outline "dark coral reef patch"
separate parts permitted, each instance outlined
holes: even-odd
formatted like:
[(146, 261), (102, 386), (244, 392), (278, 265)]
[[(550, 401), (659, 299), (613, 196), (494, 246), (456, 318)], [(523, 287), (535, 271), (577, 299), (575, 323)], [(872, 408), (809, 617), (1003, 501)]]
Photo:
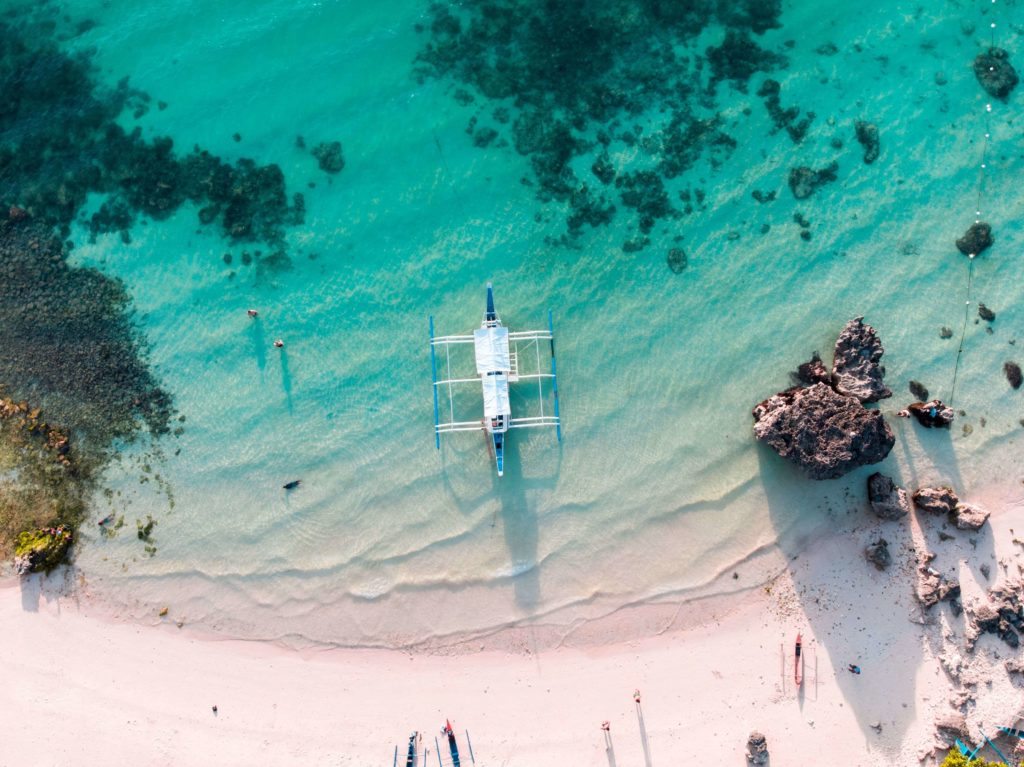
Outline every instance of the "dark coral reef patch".
[(182, 155), (169, 137), (143, 138), (141, 128), (127, 129), (117, 120), (126, 110), (138, 118), (148, 110), (149, 96), (129, 86), (127, 77), (111, 88), (103, 84), (89, 52), (68, 53), (59, 46), (55, 23), (42, 16), (21, 16), (12, 12), (0, 26), (0, 79), (4, 84), (4, 105), (0, 112), (0, 204), (18, 205), (39, 221), (60, 227), (64, 237), (91, 193), (105, 194), (106, 200), (88, 223), (92, 235), (117, 230), (127, 242), (130, 228), (140, 214), (158, 220), (168, 217), (187, 201), (200, 208), (201, 223), (219, 222), (224, 235), (235, 241), (261, 241), (283, 249), (284, 227), (301, 221), (303, 207), (300, 194), (288, 199), (282, 172), (277, 165), (260, 166), (248, 158), (228, 163), (197, 147)]
[[(488, 147), (505, 140), (529, 161), (534, 178), (525, 180), (540, 201), (562, 207), (568, 237), (578, 236), (584, 224), (597, 227), (611, 221), (618, 209), (630, 211), (637, 232), (626, 249), (642, 247), (656, 223), (683, 214), (668, 201), (682, 192), (665, 184), (704, 160), (714, 167), (727, 160), (737, 143), (724, 129), (715, 96), (725, 83), (744, 92), (752, 75), (787, 65), (784, 56), (759, 44), (754, 38), (780, 25), (781, 2), (774, 0), (671, 2), (664, 0), (586, 0), (574, 3), (525, 0), (470, 0), (456, 5), (435, 3), (420, 31), (427, 37), (414, 65), (420, 79), (437, 78), (453, 83), (453, 98), (464, 107), (478, 110), (473, 120), (495, 118), (499, 125), (488, 128)], [(722, 31), (718, 44), (697, 46), (697, 38), (712, 26)]]

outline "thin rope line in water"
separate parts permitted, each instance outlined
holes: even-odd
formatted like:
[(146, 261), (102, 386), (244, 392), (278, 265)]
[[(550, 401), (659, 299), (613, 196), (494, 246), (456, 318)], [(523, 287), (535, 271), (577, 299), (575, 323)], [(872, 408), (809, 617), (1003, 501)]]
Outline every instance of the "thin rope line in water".
[(974, 262), (974, 257), (970, 256), (969, 263), (967, 289), (967, 299), (965, 303), (964, 316), (961, 335), (955, 363), (954, 371), (948, 406), (953, 407), (957, 378), (964, 346), (964, 342), (969, 319), (971, 300), (971, 292), (973, 280)]

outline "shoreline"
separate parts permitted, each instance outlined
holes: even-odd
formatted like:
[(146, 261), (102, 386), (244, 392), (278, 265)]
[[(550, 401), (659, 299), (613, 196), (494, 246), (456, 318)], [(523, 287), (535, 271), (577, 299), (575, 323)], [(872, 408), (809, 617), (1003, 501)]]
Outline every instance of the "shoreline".
[[(813, 541), (765, 588), (752, 590), (721, 607), (698, 602), (700, 625), (644, 638), (535, 652), (527, 641), (450, 656), (402, 651), (362, 649), (289, 649), (257, 641), (204, 638), (169, 625), (167, 630), (102, 619), (77, 596), (42, 595), (34, 612), (27, 611), (17, 580), (0, 581), (0, 612), (9, 637), (0, 651), (0, 671), (5, 679), (0, 706), (13, 713), (6, 757), (11, 762), (100, 764), (118, 760), (152, 764), (292, 764), (386, 764), (413, 729), (427, 732), (423, 743), (433, 749), (433, 733), (450, 717), (458, 734), (469, 729), (477, 763), (530, 766), (610, 763), (599, 724), (609, 720), (613, 757), (624, 763), (659, 763), (699, 741), (702, 754), (738, 761), (752, 729), (765, 733), (774, 763), (795, 764), (829, 753), (849, 765), (872, 765), (880, 759), (914, 765), (933, 741), (933, 723), (955, 685), (942, 669), (945, 638), (957, 634), (957, 621), (942, 603), (923, 614), (913, 595), (916, 555), (923, 546), (939, 554), (933, 566), (960, 572), (967, 608), (981, 587), (969, 578), (984, 555), (1007, 564), (1020, 556), (1011, 531), (1024, 525), (1024, 501), (1018, 495), (1006, 508), (992, 508), (991, 529), (936, 545), (938, 523), (917, 510), (907, 522), (881, 522), (864, 516), (853, 529)], [(864, 544), (880, 533), (890, 540), (895, 563), (879, 573), (863, 557)], [(991, 720), (993, 706), (1017, 705), (1021, 693), (1014, 687), (978, 693), (977, 710)], [(994, 637), (982, 635), (972, 660), (1001, 670), (1007, 647)], [(789, 646), (798, 631), (804, 633), (805, 683), (799, 695), (792, 687)], [(53, 732), (45, 754), (52, 762), (39, 762), (39, 732)], [(631, 701), (634, 688), (642, 690), (642, 711)], [(1008, 498), (1008, 488), (974, 496)], [(846, 672), (848, 662), (862, 666), (860, 677)]]

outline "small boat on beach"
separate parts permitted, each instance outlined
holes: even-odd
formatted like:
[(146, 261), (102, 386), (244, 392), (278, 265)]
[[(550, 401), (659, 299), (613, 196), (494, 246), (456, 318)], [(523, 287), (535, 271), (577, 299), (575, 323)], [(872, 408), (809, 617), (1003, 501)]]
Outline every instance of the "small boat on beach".
[(454, 732), (449, 720), (446, 720), (446, 724), (443, 731), (447, 736), (449, 748), (451, 756), (451, 763), (453, 767), (461, 767), (461, 762), (459, 753)]
[(802, 636), (799, 632), (796, 637), (794, 663), (794, 678), (796, 686), (801, 687), (803, 679), (802, 666)]
[[(442, 336), (434, 336), (433, 315), (429, 319), (435, 426), (435, 445), (440, 450), (440, 435), (444, 433), (483, 430), (489, 439), (499, 478), (504, 474), (505, 434), (511, 428), (554, 427), (559, 442), (561, 435), (552, 314), (548, 311), (548, 328), (544, 330), (511, 331), (503, 326), (495, 309), (492, 284), (487, 282), (486, 308), (481, 326), (471, 334)], [(480, 386), (482, 391), (484, 416), (481, 420), (455, 421), (454, 385), (470, 383)], [(512, 418), (509, 385), (526, 380), (536, 380), (538, 388), (540, 415)], [(452, 373), (451, 346), (459, 344), (473, 344), (476, 367), (475, 375)], [(540, 341), (548, 341), (550, 348), (550, 373), (541, 371)], [(550, 379), (553, 398), (553, 414), (544, 413), (544, 391), (543, 382)], [(449, 404), (446, 423), (440, 421), (439, 390), (447, 389)], [(437, 356), (443, 348), (444, 360), (447, 379), (437, 380)], [(526, 373), (521, 363), (529, 361), (534, 356), (536, 368)]]

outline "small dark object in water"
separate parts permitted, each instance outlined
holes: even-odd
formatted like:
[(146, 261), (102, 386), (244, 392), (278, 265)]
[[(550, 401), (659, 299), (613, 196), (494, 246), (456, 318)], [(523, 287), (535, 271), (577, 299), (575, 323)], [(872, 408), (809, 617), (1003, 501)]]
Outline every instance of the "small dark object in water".
[(950, 339), (953, 335), (953, 330), (943, 325), (940, 330), (940, 337), (944, 339)]
[(288, 490), (294, 489), (300, 485), (301, 480), (293, 480), (283, 485), (283, 489)]
[(987, 223), (983, 222), (976, 222), (966, 231), (963, 237), (956, 240), (956, 246), (960, 252), (966, 255), (978, 255), (994, 243), (991, 226)]
[(1008, 361), (1004, 363), (1003, 370), (1011, 386), (1015, 389), (1019, 389), (1024, 381), (1021, 368), (1018, 364), (1012, 361)]
[(909, 383), (909, 391), (920, 401), (927, 401), (929, 397), (928, 389), (920, 382), (912, 379)]
[(1001, 48), (991, 47), (986, 53), (978, 54), (973, 63), (973, 69), (979, 83), (987, 93), (996, 98), (1006, 101), (1009, 95), (1019, 82), (1019, 78), (1009, 59), (1007, 52)]
[(979, 317), (990, 323), (996, 319), (996, 314), (983, 303), (979, 303), (978, 310)]
[(669, 250), (667, 257), (667, 263), (670, 270), (675, 274), (680, 274), (686, 269), (688, 262), (687, 256), (684, 250), (680, 248), (673, 248)]
[(880, 141), (878, 128), (874, 124), (864, 121), (857, 121), (855, 124), (855, 130), (857, 139), (864, 149), (864, 154), (863, 159), (866, 164), (871, 164), (878, 158), (880, 151)]

